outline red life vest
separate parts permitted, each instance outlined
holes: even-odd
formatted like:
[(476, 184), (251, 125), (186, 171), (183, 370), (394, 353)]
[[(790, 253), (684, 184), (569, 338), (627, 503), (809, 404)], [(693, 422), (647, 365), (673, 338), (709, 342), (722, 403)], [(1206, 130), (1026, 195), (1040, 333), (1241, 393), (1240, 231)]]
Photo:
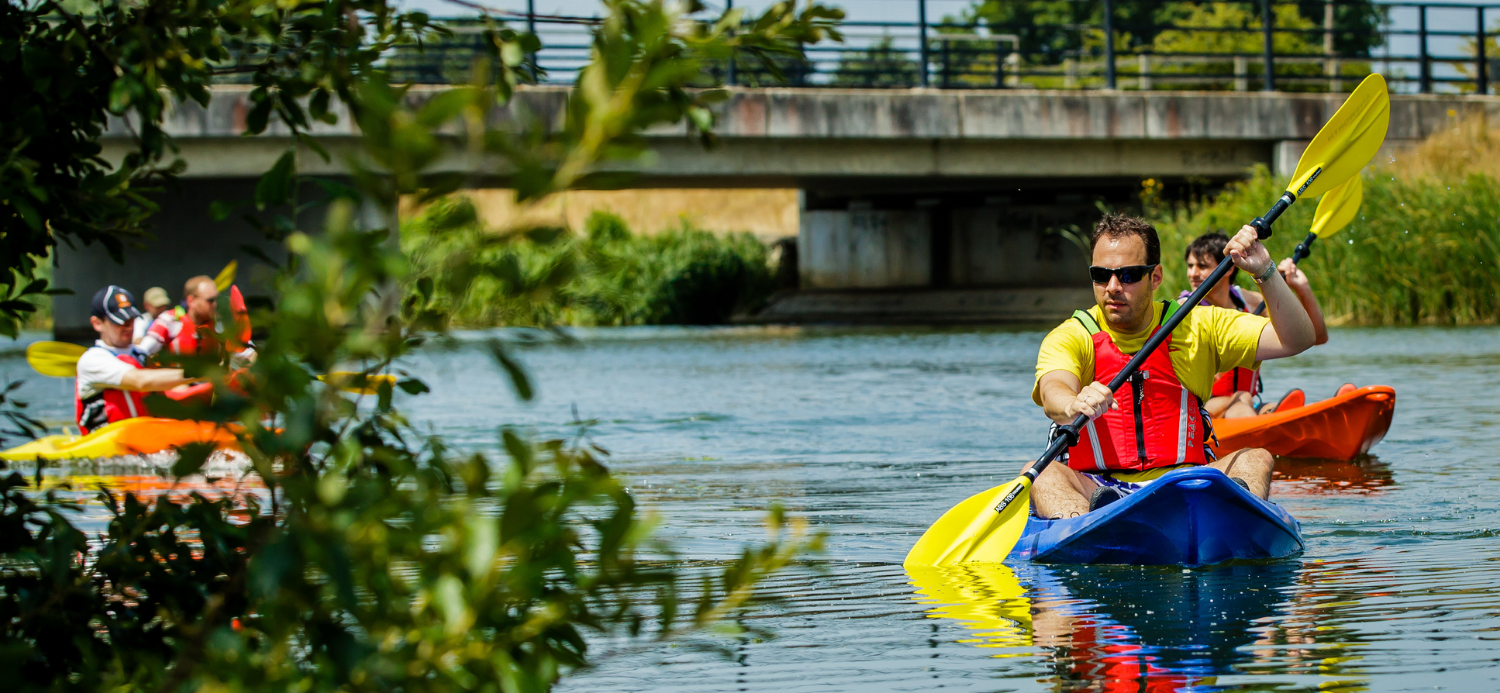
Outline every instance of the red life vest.
[[(86, 434), (107, 424), (130, 418), (151, 416), (145, 404), (145, 393), (126, 391), (118, 389), (105, 389), (86, 399), (79, 398), (75, 386), (75, 418), (81, 432)], [(112, 354), (121, 361), (137, 368), (143, 367), (143, 363), (132, 354)]]
[[(178, 318), (181, 323), (181, 328), (176, 336), (171, 339), (168, 345), (172, 353), (186, 355), (214, 354), (221, 353), (222, 347), (213, 325), (197, 326), (188, 312), (182, 311)], [(251, 327), (246, 306), (238, 287), (231, 285), (229, 295), (234, 322), (234, 329), (226, 332), (231, 350), (237, 353), (245, 348), (251, 342)]]
[[(1209, 458), (1203, 446), (1211, 433), (1197, 396), (1181, 384), (1170, 359), (1171, 334), (1167, 339), (1146, 360), (1142, 368), (1114, 394), (1119, 408), (1088, 422), (1080, 433), (1077, 444), (1069, 449), (1069, 467), (1082, 471), (1117, 470), (1140, 471), (1180, 464), (1205, 464)], [(1094, 346), (1095, 380), (1108, 383), (1122, 370), (1132, 356), (1123, 353), (1089, 313), (1076, 310), (1073, 317), (1090, 332)], [(1178, 303), (1164, 301), (1158, 326), (1178, 308)]]

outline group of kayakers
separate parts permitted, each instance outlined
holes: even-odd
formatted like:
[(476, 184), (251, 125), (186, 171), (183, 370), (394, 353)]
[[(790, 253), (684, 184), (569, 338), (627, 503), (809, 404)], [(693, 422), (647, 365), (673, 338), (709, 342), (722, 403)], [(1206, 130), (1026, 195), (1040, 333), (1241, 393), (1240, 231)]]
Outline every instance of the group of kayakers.
[[(227, 332), (216, 322), (219, 292), (213, 278), (198, 275), (185, 283), (182, 301), (174, 306), (165, 290), (157, 286), (145, 291), (144, 315), (131, 292), (113, 284), (96, 291), (90, 305), (90, 324), (100, 337), (78, 359), (75, 395), (76, 422), (83, 434), (115, 421), (149, 415), (145, 400), (146, 393), (167, 392), (183, 397), (192, 396), (193, 380), (180, 368), (155, 366), (153, 358), (163, 351), (180, 356), (218, 356), (228, 351), (230, 367), (242, 367), (254, 361), (255, 352), (250, 340), (248, 322), (242, 300), (234, 300), (235, 326)], [(220, 340), (220, 333), (231, 335), (228, 340)], [(199, 384), (205, 395), (209, 388)]]
[[(1220, 233), (1205, 234), (1191, 243), (1185, 252), (1190, 282), (1196, 290), (1227, 255), (1236, 268), (1208, 292), (1201, 308), (1191, 312), (1116, 393), (1106, 386), (1179, 306), (1178, 302), (1152, 299), (1164, 278), (1157, 230), (1143, 219), (1111, 214), (1099, 220), (1090, 237), (1091, 275), (1096, 305), (1069, 318), (1045, 337), (1039, 351), (1033, 399), (1055, 423), (1053, 434), (1082, 414), (1090, 419), (1066, 454), (1067, 465), (1049, 465), (1036, 480), (1031, 495), (1038, 517), (1069, 518), (1109, 505), (1174, 469), (1194, 465), (1211, 465), (1260, 498), (1268, 497), (1274, 457), (1262, 448), (1241, 449), (1217, 460), (1211, 449), (1212, 419), (1250, 416), (1302, 405), (1305, 395), (1295, 388), (1280, 400), (1255, 407), (1252, 401), (1261, 391), (1259, 368), (1262, 361), (1293, 356), (1328, 340), (1323, 316), (1305, 274), (1289, 258), (1277, 266), (1251, 226), (1242, 227), (1232, 238)], [(1261, 291), (1243, 291), (1233, 285), (1234, 271), (1249, 273)], [(1267, 318), (1255, 314), (1264, 302)]]
[[(1273, 457), (1264, 449), (1241, 449), (1217, 460), (1209, 446), (1213, 419), (1252, 416), (1303, 403), (1300, 389), (1257, 409), (1253, 400), (1261, 394), (1260, 363), (1293, 356), (1329, 339), (1322, 313), (1305, 274), (1288, 258), (1278, 267), (1249, 225), (1231, 237), (1215, 232), (1196, 238), (1184, 252), (1190, 282), (1196, 289), (1227, 255), (1237, 268), (1207, 292), (1203, 308), (1192, 311), (1117, 393), (1105, 386), (1179, 306), (1178, 302), (1152, 300), (1164, 277), (1158, 231), (1144, 219), (1112, 214), (1102, 217), (1091, 233), (1091, 277), (1096, 305), (1069, 318), (1045, 337), (1039, 351), (1033, 399), (1059, 427), (1084, 414), (1090, 419), (1066, 455), (1067, 465), (1049, 465), (1035, 482), (1032, 498), (1039, 517), (1073, 517), (1110, 504), (1176, 467), (1210, 464), (1262, 499), (1268, 496)], [(174, 306), (161, 287), (147, 290), (144, 315), (129, 291), (111, 284), (93, 296), (90, 321), (100, 339), (78, 359), (76, 394), (77, 423), (84, 432), (127, 418), (148, 415), (144, 393), (180, 390), (192, 381), (181, 368), (152, 367), (151, 358), (163, 350), (182, 356), (226, 355), (231, 367), (243, 367), (255, 359), (242, 301), (235, 300), (233, 330), (216, 329), (218, 289), (211, 277), (197, 276), (185, 283), (182, 300)], [(1239, 269), (1249, 273), (1261, 291), (1243, 291), (1232, 282)], [(216, 334), (232, 335), (224, 345)], [(1264, 303), (1267, 317), (1257, 314)]]

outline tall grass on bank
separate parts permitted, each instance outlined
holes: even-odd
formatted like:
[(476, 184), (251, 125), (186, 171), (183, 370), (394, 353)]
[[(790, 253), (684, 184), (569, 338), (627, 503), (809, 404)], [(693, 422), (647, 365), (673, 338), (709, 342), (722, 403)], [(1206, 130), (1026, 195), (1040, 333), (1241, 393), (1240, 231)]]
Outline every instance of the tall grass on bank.
[[(1432, 163), (1443, 160), (1434, 153), (1442, 146), (1471, 150), (1461, 141), (1424, 145), (1431, 157), (1418, 152), (1414, 169), (1378, 168), (1365, 171), (1364, 203), (1356, 220), (1336, 235), (1316, 243), (1310, 256), (1301, 263), (1333, 324), (1407, 325), (1412, 324), (1492, 324), (1500, 321), (1500, 182), (1470, 166)], [(1248, 181), (1231, 186), (1208, 204), (1181, 209), (1156, 221), (1161, 234), (1166, 278), (1161, 294), (1175, 296), (1188, 286), (1182, 254), (1193, 237), (1216, 229), (1232, 235), (1243, 223), (1260, 215), (1288, 184), (1259, 166)], [(1275, 225), (1275, 235), (1266, 242), (1274, 257), (1287, 257), (1307, 233), (1317, 204), (1313, 199), (1293, 205)], [(1253, 284), (1241, 271), (1238, 281), (1249, 288)], [(1467, 160), (1483, 167), (1483, 159), (1470, 156)]]
[[(455, 324), (472, 327), (550, 325), (722, 324), (736, 314), (759, 310), (774, 288), (774, 274), (766, 246), (747, 233), (720, 235), (684, 226), (649, 236), (633, 234), (621, 217), (601, 211), (591, 214), (581, 235), (565, 229), (546, 229), (505, 241), (481, 223), (470, 200), (457, 196), (436, 202), (402, 224), (402, 247), (414, 266), (413, 291), (420, 282), (430, 282), (439, 301), (451, 308)], [(473, 262), (500, 270), (484, 274), (460, 270)]]

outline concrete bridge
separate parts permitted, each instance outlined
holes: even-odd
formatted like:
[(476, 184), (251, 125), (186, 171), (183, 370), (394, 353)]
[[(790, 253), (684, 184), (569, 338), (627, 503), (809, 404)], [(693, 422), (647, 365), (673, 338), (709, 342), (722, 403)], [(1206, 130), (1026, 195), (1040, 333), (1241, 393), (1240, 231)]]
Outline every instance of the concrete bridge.
[[(1341, 103), (1344, 95), (1222, 92), (737, 89), (719, 108), (718, 145), (705, 151), (679, 127), (650, 132), (655, 156), (632, 167), (632, 187), (795, 187), (804, 191), (798, 253), (802, 293), (773, 307), (767, 319), (931, 319), (934, 314), (973, 320), (1044, 319), (1087, 298), (1077, 249), (1057, 231), (1088, 226), (1100, 200), (1120, 207), (1133, 202), (1143, 178), (1206, 189), (1243, 176), (1255, 164), (1288, 173), (1308, 141)], [(165, 195), (152, 247), (128, 252), (125, 266), (115, 264), (95, 248), (58, 250), (57, 282), (78, 292), (55, 302), (57, 335), (76, 338), (87, 331), (86, 300), (103, 283), (119, 283), (136, 290), (162, 284), (175, 296), (187, 276), (215, 272), (230, 259), (257, 264), (241, 247), (253, 244), (274, 257), (280, 253), (243, 220), (213, 221), (208, 213), (212, 200), (250, 200), (257, 176), (295, 143), (278, 127), (258, 137), (243, 137), (248, 88), (218, 87), (208, 108), (179, 103), (166, 125), (187, 164), (180, 190)], [(1500, 96), (1399, 95), (1393, 96), (1388, 151), (1421, 139), (1464, 115), (1500, 119)], [(336, 125), (318, 125), (313, 134), (334, 155), (331, 163), (300, 147), (297, 160), (303, 173), (338, 177), (357, 146), (355, 125), (343, 112)], [(565, 105), (566, 89), (542, 86), (520, 92), (516, 105), (547, 120), (559, 117)], [(105, 156), (117, 160), (132, 146), (124, 123), (113, 123), (104, 141)], [(491, 170), (475, 184), (504, 186), (506, 170)], [(442, 88), (416, 88), (406, 98), (420, 103)], [(472, 163), (455, 156), (441, 168), (472, 171)], [(266, 293), (247, 271), (248, 294)]]

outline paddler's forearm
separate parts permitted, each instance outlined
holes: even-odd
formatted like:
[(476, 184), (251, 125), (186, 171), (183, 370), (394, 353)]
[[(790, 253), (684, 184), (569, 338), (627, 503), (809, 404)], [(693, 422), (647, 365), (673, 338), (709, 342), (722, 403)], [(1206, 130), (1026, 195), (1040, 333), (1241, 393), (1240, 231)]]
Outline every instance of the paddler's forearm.
[(1281, 356), (1288, 356), (1300, 353), (1314, 345), (1316, 338), (1316, 332), (1312, 321), (1298, 296), (1290, 287), (1280, 273), (1273, 271), (1267, 281), (1260, 285), (1262, 296), (1267, 305), (1267, 312), (1273, 329), (1284, 352)]
[(1323, 345), (1329, 341), (1326, 324), (1319, 304), (1314, 294), (1310, 288), (1297, 287), (1293, 289), (1301, 304), (1311, 320), (1315, 334), (1314, 345)]
[(1045, 415), (1052, 420), (1060, 424), (1070, 423), (1074, 417), (1068, 413), (1068, 407), (1073, 403), (1081, 389), (1080, 381), (1071, 373), (1064, 371), (1054, 371), (1044, 375), (1039, 382), (1039, 389)]
[(120, 389), (141, 392), (156, 392), (163, 391), (195, 381), (185, 377), (182, 369), (166, 369), (145, 368), (128, 371), (121, 379)]

